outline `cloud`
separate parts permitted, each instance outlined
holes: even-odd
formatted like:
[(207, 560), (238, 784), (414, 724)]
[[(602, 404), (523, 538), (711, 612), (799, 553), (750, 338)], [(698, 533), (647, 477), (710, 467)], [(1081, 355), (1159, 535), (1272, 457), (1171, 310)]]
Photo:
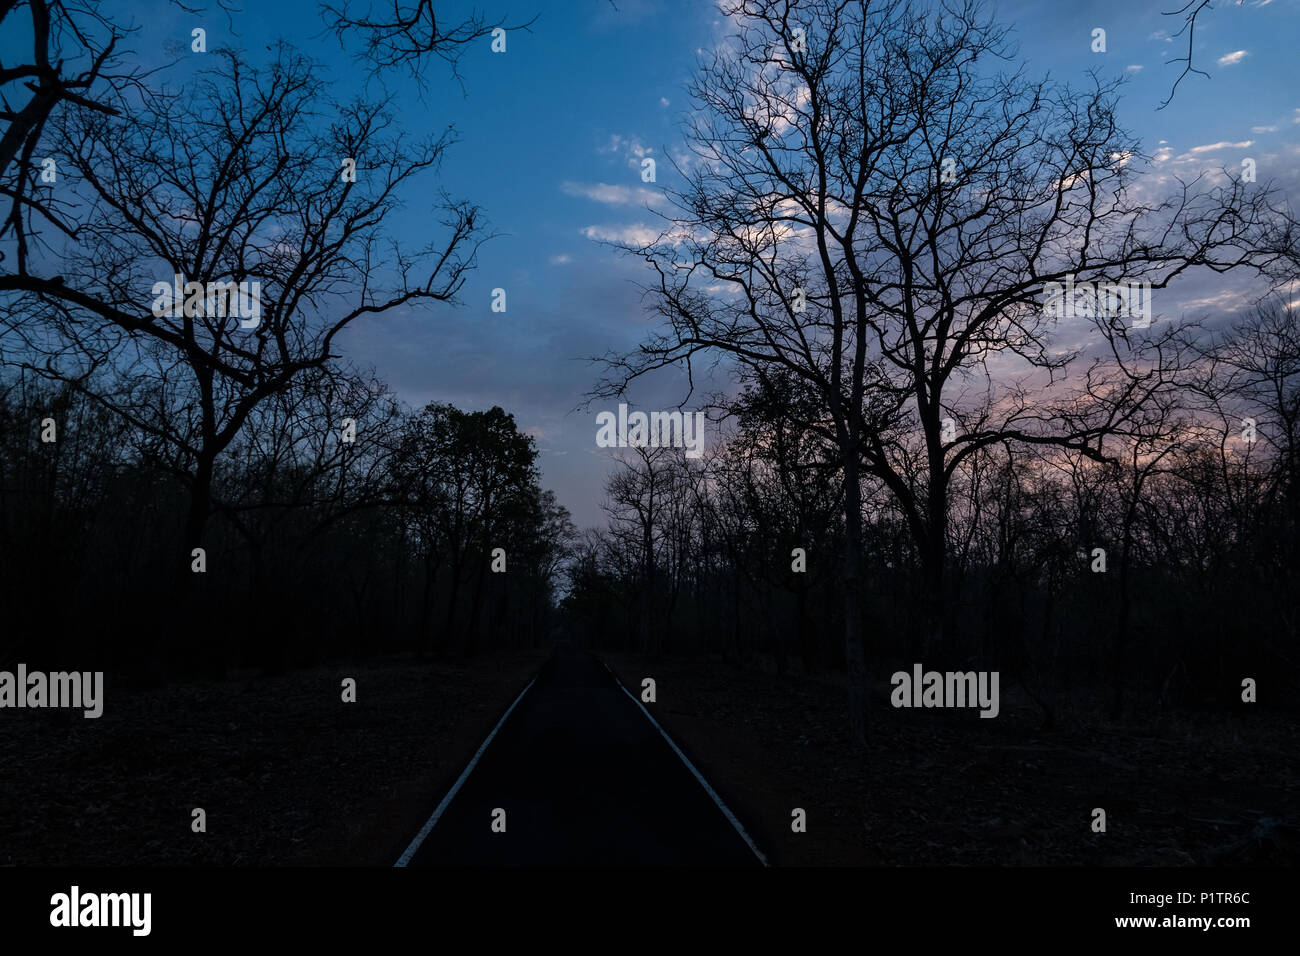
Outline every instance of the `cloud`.
[(1143, 70), (1143, 66), (1138, 64), (1133, 64), (1125, 67), (1126, 71), (1135, 73)]
[(652, 147), (646, 147), (638, 137), (627, 137), (617, 134), (611, 134), (605, 145), (597, 147), (597, 153), (604, 155), (622, 155), (629, 167), (640, 168), (642, 159), (655, 153)]
[(1243, 298), (1240, 289), (1226, 289), (1198, 297), (1183, 298), (1179, 304), (1184, 312), (1200, 312), (1204, 311), (1221, 312), (1235, 312), (1243, 306)]
[(639, 205), (644, 206), (662, 198), (662, 194), (646, 188), (602, 183), (587, 184), (566, 181), (561, 184), (561, 190), (568, 195), (587, 199), (596, 202), (609, 205)]
[(670, 100), (665, 97), (661, 97), (659, 101), (661, 106), (666, 107), (670, 106)]
[(1238, 50), (1220, 57), (1217, 62), (1221, 67), (1234, 65), (1240, 62), (1248, 55), (1248, 51), (1244, 50)]
[(586, 238), (596, 241), (642, 246), (652, 245), (659, 239), (662, 231), (642, 224), (630, 224), (615, 226), (591, 225), (582, 228), (581, 232)]
[(564, 265), (569, 263), (572, 261), (572, 257), (566, 254), (558, 254), (550, 257), (550, 263), (554, 265)]
[(1235, 142), (1221, 141), (1216, 143), (1197, 146), (1190, 149), (1189, 153), (1194, 155), (1218, 150), (1228, 148), (1247, 148), (1254, 144), (1254, 140), (1245, 140), (1247, 141)]
[(679, 228), (671, 229), (649, 226), (641, 223), (613, 225), (587, 225), (580, 230), (582, 235), (594, 241), (641, 247), (666, 243), (677, 245), (691, 237), (690, 233)]
[(1267, 125), (1263, 126), (1255, 126), (1251, 128), (1251, 132), (1256, 134), (1263, 133), (1269, 133), (1276, 132), (1279, 128), (1275, 125)]
[(1166, 146), (1159, 149), (1154, 153), (1153, 158), (1154, 162), (1161, 163), (1170, 159), (1175, 154), (1172, 148)]
[(1086, 169), (1077, 174), (1072, 174), (1053, 183), (1053, 190), (1067, 191), (1080, 182), (1086, 182), (1089, 178), (1089, 173)]

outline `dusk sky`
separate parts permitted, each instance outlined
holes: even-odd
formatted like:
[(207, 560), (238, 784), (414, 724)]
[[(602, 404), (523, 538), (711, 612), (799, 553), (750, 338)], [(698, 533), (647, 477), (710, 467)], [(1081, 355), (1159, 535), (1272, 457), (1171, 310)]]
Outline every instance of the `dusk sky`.
[[(698, 56), (726, 39), (729, 27), (712, 3), (653, 0), (533, 0), (480, 7), (488, 17), (532, 25), (509, 33), (506, 53), (493, 54), (488, 38), (474, 43), (461, 61), (459, 83), (439, 60), (429, 66), (425, 94), (397, 72), (388, 78), (400, 123), (412, 134), (435, 133), (453, 124), (459, 137), (438, 176), (423, 179), (432, 204), (438, 185), (481, 206), (498, 237), (487, 242), (456, 306), (401, 309), (354, 323), (339, 344), (349, 360), (371, 367), (412, 406), (440, 400), (469, 410), (501, 405), (537, 441), (544, 485), (554, 489), (580, 528), (603, 523), (599, 505), (612, 451), (595, 447), (595, 414), (616, 404), (605, 401), (577, 410), (602, 371), (586, 357), (634, 347), (655, 322), (636, 285), (649, 279), (647, 267), (600, 242), (657, 232), (653, 208), (678, 178), (667, 158), (685, 155), (679, 124), (692, 106), (685, 90)], [(1182, 20), (1160, 14), (1177, 3), (1116, 1), (1072, 4), (997, 3), (999, 18), (1014, 28), (1028, 72), (1074, 82), (1091, 69), (1128, 78), (1120, 115), (1155, 161), (1151, 181), (1158, 187), (1186, 175), (1256, 159), (1260, 181), (1274, 180), (1294, 198), (1300, 154), (1300, 84), (1294, 42), (1300, 35), (1300, 0), (1217, 3), (1196, 24), (1195, 65), (1211, 76), (1187, 75), (1169, 107), (1157, 110), (1182, 66), (1165, 62), (1184, 53), (1185, 38), (1170, 39)], [(195, 25), (207, 29), (209, 50), (227, 44), (253, 51), (280, 37), (329, 64), (337, 79), (333, 94), (344, 99), (368, 80), (322, 26), (316, 0), (285, 0), (271, 4), (249, 4), (229, 21), (218, 11), (196, 17), (159, 2), (157, 18), (136, 15), (135, 51), (177, 49)], [(1205, 275), (1190, 278), (1156, 301), (1157, 321), (1224, 314), (1246, 302), (1240, 288)], [(670, 410), (686, 397), (685, 375), (664, 371), (631, 393), (637, 408)], [(420, 246), (430, 219), (412, 193), (394, 237)], [(657, 160), (657, 182), (642, 183), (639, 160), (647, 155)], [(453, 23), (470, 10), (463, 4), (439, 4), (439, 15)], [(1090, 51), (1092, 29), (1106, 29), (1107, 53)], [(490, 310), (493, 288), (507, 290), (507, 312)]]

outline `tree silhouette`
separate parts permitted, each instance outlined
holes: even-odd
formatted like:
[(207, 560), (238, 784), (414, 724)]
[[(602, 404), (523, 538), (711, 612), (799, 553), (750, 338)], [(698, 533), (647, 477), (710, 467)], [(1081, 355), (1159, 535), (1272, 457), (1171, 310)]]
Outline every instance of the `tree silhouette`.
[[(1053, 283), (1146, 284), (1159, 291), (1191, 269), (1267, 271), (1294, 256), (1293, 223), (1269, 190), (1235, 181), (1186, 183), (1156, 202), (1140, 187), (1141, 145), (1116, 123), (1115, 83), (1096, 79), (1081, 90), (994, 68), (1015, 57), (1006, 33), (975, 0), (923, 11), (917, 5), (739, 0), (723, 5), (737, 32), (731, 44), (704, 61), (691, 91), (696, 105), (685, 132), (694, 158), (682, 171), (688, 185), (670, 194), (676, 211), (656, 242), (622, 246), (654, 269), (652, 295), (665, 324), (633, 353), (613, 356), (596, 395), (620, 394), (632, 380), (661, 367), (720, 357), (752, 370), (782, 369), (811, 388), (829, 415), (818, 431), (840, 452), (845, 526), (842, 562), (851, 722), (856, 738), (865, 740), (865, 671), (861, 614), (864, 482), (879, 482), (901, 510), (920, 557), (929, 612), (925, 648), (943, 644), (951, 489), (958, 470), (983, 449), (999, 444), (1050, 445), (1104, 458), (1104, 436), (1148, 434), (1147, 415), (1177, 383), (1186, 352), (1170, 328), (1139, 329), (1114, 309), (1094, 308), (1071, 326), (1045, 308)], [(1086, 337), (1091, 347), (1067, 344), (1071, 335)]]

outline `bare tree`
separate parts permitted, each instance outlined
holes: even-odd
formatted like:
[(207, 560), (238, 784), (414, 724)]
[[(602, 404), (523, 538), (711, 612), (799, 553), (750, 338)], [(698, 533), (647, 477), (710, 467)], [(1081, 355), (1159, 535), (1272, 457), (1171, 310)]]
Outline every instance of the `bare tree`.
[[(256, 68), (229, 51), (214, 54), (218, 65), (192, 82), (181, 97), (167, 90), (136, 91), (116, 102), (121, 117), (89, 109), (70, 109), (56, 125), (58, 148), (69, 157), (80, 184), (77, 237), (66, 253), (60, 277), (26, 271), (0, 276), (0, 288), (14, 303), (8, 331), (22, 343), (11, 352), (41, 372), (90, 390), (95, 374), (130, 369), (127, 388), (92, 397), (173, 450), (192, 492), (182, 548), (199, 547), (212, 506), (214, 466), (259, 406), (308, 371), (323, 369), (334, 359), (337, 336), (355, 321), (404, 305), (453, 300), (473, 262), (479, 236), (474, 206), (445, 201), (446, 236), (422, 250), (403, 249), (385, 239), (385, 224), (419, 174), (435, 169), (451, 139), (413, 143), (391, 130), (392, 118), (379, 103), (332, 104), (314, 64), (281, 44), (267, 68)], [(181, 298), (170, 293), (176, 275), (185, 285)], [(252, 317), (235, 309), (236, 291)]]
[(1209, 79), (1208, 73), (1193, 66), (1194, 41), (1195, 31), (1199, 16), (1208, 9), (1212, 9), (1210, 0), (1188, 0), (1180, 8), (1170, 11), (1163, 11), (1163, 15), (1174, 17), (1183, 16), (1183, 25), (1170, 37), (1174, 40), (1186, 34), (1186, 56), (1169, 59), (1166, 64), (1183, 63), (1185, 67), (1172, 84), (1168, 97), (1160, 104), (1159, 109), (1164, 109), (1173, 99), (1180, 83), (1188, 74), (1194, 72)]
[(624, 557), (634, 577), (630, 606), (638, 631), (635, 642), (641, 651), (659, 650), (659, 629), (662, 623), (657, 604), (659, 581), (659, 556), (666, 529), (668, 504), (673, 491), (673, 476), (668, 448), (634, 448), (606, 483), (606, 499), (601, 508), (608, 514), (611, 541)]
[[(25, 61), (0, 63), (0, 118), (8, 124), (0, 140), (0, 192), (10, 203), (0, 230), (0, 238), (12, 238), (18, 268), (23, 268), (29, 253), (29, 223), (33, 214), (65, 230), (72, 228), (56, 212), (49, 193), (38, 188), (41, 174), (57, 175), (57, 167), (44, 167), (47, 157), (36, 153), (46, 126), (61, 105), (73, 104), (110, 115), (119, 111), (101, 97), (100, 80), (121, 84), (130, 77), (112, 74), (125, 32), (102, 16), (96, 3), (77, 0), (8, 0), (0, 4), (0, 29), (30, 32), (31, 50)], [(76, 73), (65, 73), (65, 66), (79, 68)]]
[(395, 68), (406, 68), (415, 80), (424, 83), (427, 63), (435, 58), (447, 65), (454, 76), (459, 77), (458, 66), (470, 44), (489, 36), (499, 29), (527, 29), (533, 20), (508, 28), (503, 19), (491, 20), (477, 10), (458, 21), (438, 16), (433, 0), (380, 0), (377, 11), (374, 0), (343, 0), (339, 4), (327, 3), (322, 5), (322, 16), (343, 47), (350, 38), (361, 37), (363, 48), (357, 56), (376, 73)]
[[(0, 140), (0, 194), (10, 202), (0, 226), (0, 239), (14, 242), (13, 255), (0, 248), (0, 259), (8, 268), (25, 271), (30, 257), (44, 250), (31, 248), (44, 226), (69, 236), (76, 234), (76, 211), (56, 186), (66, 174), (50, 141), (43, 137), (47, 126), (63, 108), (72, 106), (120, 117), (120, 96), (127, 91), (143, 87), (152, 71), (127, 64), (126, 42), (137, 28), (106, 16), (99, 0), (5, 0), (0, 3), (0, 28), (31, 39), (25, 56), (15, 52), (16, 60), (0, 63), (0, 118), (8, 124)], [(170, 0), (171, 5), (195, 14), (205, 8), (179, 0)], [(230, 16), (230, 0), (215, 0), (215, 5)]]
[[(1272, 206), (1272, 192), (1235, 181), (1185, 183), (1164, 201), (1151, 201), (1139, 185), (1140, 145), (1115, 121), (1115, 83), (1075, 90), (996, 69), (1014, 55), (1003, 29), (973, 0), (921, 11), (911, 3), (737, 0), (723, 6), (736, 32), (732, 41), (701, 64), (687, 134), (693, 154), (685, 188), (671, 195), (676, 211), (658, 241), (623, 248), (644, 257), (656, 273), (651, 292), (666, 326), (630, 355), (614, 356), (596, 394), (617, 395), (631, 380), (661, 367), (723, 356), (740, 366), (780, 368), (804, 381), (830, 414), (821, 434), (839, 450), (843, 472), (845, 641), (852, 730), (865, 740), (865, 665), (860, 611), (864, 480), (880, 481), (901, 509), (922, 560), (928, 606), (935, 609), (928, 644), (941, 642), (950, 487), (955, 471), (982, 448), (1003, 443), (1053, 445), (1100, 457), (1102, 437), (1142, 430), (1143, 408), (1179, 382), (1173, 331), (1136, 331), (1112, 310), (1098, 309), (1070, 324), (1044, 309), (1051, 283), (1168, 285), (1191, 268), (1265, 270), (1293, 253), (1290, 219)], [(1083, 348), (1064, 344), (1061, 330), (1085, 338)]]

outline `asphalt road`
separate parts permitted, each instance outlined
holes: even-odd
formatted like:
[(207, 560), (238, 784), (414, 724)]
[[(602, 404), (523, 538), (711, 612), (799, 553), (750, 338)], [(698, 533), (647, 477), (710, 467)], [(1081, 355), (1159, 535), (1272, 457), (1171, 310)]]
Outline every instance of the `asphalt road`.
[[(568, 644), (559, 644), (407, 865), (445, 866), (613, 865), (618, 866), (758, 866), (759, 860), (702, 785), (599, 660)], [(506, 832), (492, 832), (493, 809), (505, 809)]]

